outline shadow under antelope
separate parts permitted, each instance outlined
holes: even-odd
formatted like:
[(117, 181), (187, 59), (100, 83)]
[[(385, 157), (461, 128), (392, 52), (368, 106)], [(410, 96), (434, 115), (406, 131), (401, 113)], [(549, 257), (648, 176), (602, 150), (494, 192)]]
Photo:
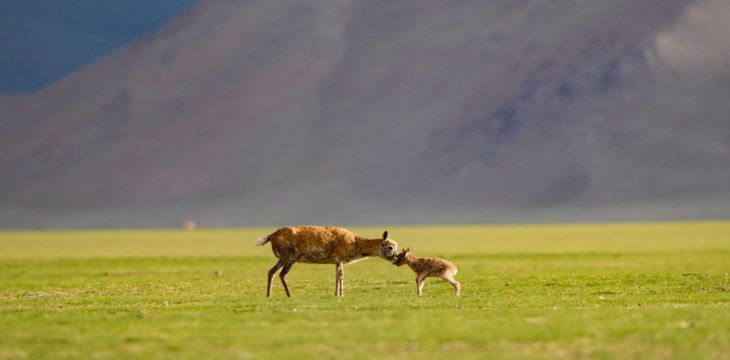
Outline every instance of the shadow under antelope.
[(384, 232), (382, 238), (370, 239), (357, 235), (346, 229), (337, 227), (303, 226), (291, 226), (281, 228), (266, 237), (257, 240), (257, 245), (261, 246), (271, 241), (273, 254), (280, 260), (268, 271), (267, 297), (271, 297), (272, 278), (281, 269), (279, 276), (287, 296), (292, 297), (287, 281), (287, 275), (295, 262), (336, 265), (336, 283), (335, 296), (343, 296), (344, 270), (344, 264), (349, 263), (372, 256), (379, 256), (389, 261), (397, 254), (397, 243), (389, 238), (388, 231)]

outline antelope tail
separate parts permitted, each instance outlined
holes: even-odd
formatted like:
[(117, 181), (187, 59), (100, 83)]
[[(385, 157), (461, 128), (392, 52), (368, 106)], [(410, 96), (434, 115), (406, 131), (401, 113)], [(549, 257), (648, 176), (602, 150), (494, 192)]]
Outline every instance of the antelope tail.
[(258, 246), (262, 246), (268, 242), (269, 242), (269, 239), (267, 235), (266, 237), (262, 237), (256, 240), (256, 245)]

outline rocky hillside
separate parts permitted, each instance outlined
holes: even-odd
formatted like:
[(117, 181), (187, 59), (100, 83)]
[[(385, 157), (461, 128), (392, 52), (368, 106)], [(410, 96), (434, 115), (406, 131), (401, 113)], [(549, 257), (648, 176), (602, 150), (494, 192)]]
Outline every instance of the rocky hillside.
[(603, 2), (505, 0), (489, 1), (232, 1), (209, 0), (201, 3), (140, 40), (32, 94), (0, 99), (0, 227), (176, 226), (189, 217), (210, 226), (300, 223), (398, 223), (705, 218), (730, 217), (730, 25), (730, 4), (722, 0), (619, 0)]

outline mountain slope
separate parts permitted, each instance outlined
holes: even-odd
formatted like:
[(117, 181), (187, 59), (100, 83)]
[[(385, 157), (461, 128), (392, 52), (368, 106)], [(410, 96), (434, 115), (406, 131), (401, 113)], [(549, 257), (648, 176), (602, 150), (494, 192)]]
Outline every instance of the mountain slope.
[[(334, 1), (204, 1), (150, 35), (36, 93), (1, 103), (0, 167), (2, 172), (0, 226), (173, 226), (189, 216), (214, 225), (265, 224), (296, 222), (443, 222), (508, 220), (709, 217), (730, 215), (729, 209), (706, 200), (727, 198), (730, 188), (727, 110), (727, 44), (701, 39), (704, 48), (680, 50), (692, 32), (723, 31), (724, 22), (712, 20), (730, 13), (721, 1), (647, 0), (599, 4), (568, 1), (467, 1), (456, 4), (433, 1), (413, 3)], [(687, 62), (688, 54), (715, 53), (720, 65)]]
[(40, 0), (25, 0), (23, 1), (4, 1), (0, 13), (0, 51), (3, 55), (0, 59), (0, 93), (12, 93), (32, 91), (50, 83), (61, 76), (151, 31), (183, 9), (193, 4), (196, 0), (163, 0), (134, 4), (123, 2), (107, 2), (101, 3), (95, 0), (76, 0), (72, 2), (51, 2)]

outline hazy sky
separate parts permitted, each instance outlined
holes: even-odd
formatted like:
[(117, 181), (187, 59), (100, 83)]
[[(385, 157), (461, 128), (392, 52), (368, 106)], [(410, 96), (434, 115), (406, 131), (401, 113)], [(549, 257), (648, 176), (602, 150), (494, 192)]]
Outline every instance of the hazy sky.
[(140, 36), (152, 30), (179, 12), (198, 0), (115, 1), (79, 0), (49, 1), (45, 0), (7, 0), (0, 2), (0, 93), (25, 92), (34, 90)]

